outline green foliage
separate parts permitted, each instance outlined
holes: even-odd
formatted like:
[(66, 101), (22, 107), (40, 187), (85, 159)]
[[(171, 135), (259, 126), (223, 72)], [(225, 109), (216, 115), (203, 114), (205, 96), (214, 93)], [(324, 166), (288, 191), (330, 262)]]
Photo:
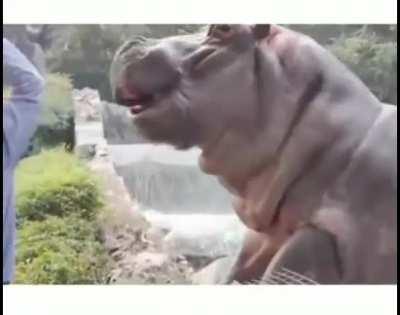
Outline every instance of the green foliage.
[(336, 24), (338, 25), (330, 24), (293, 24), (291, 25), (287, 25), (289, 28), (298, 32), (303, 33), (311, 37), (315, 40), (321, 45), (325, 45), (329, 44), (333, 40), (342, 36), (347, 37), (352, 36), (353, 33), (361, 29), (364, 25), (350, 25)]
[(378, 42), (397, 41), (397, 25), (372, 25), (342, 24), (303, 24), (297, 25), (293, 24), (286, 26), (296, 31), (309, 35), (322, 45), (326, 45), (331, 43), (337, 39), (342, 37), (346, 38), (355, 36), (361, 32), (375, 35)]
[(48, 75), (46, 79), (46, 85), (42, 116), (41, 117), (41, 124), (45, 125), (52, 129), (63, 129), (67, 127), (66, 119), (73, 114), (73, 101), (72, 94), (73, 86), (69, 75), (60, 73), (54, 73)]
[(96, 227), (94, 222), (90, 222), (77, 216), (64, 217), (66, 218), (50, 217), (43, 221), (29, 221), (23, 224), (19, 231), (17, 258), (16, 279), (16, 283), (43, 284), (87, 284), (104, 283), (108, 262), (105, 250), (98, 238), (99, 232)]
[(19, 220), (41, 220), (46, 219), (48, 215), (66, 216), (72, 214), (76, 214), (84, 218), (93, 219), (96, 215), (96, 211), (101, 205), (100, 194), (97, 181), (85, 166), (74, 156), (59, 149), (54, 149), (26, 159), (21, 163), (17, 170), (16, 176), (17, 180), (17, 207)]
[(35, 153), (39, 152), (42, 148), (51, 148), (62, 144), (66, 144), (67, 148), (73, 149), (74, 129), (73, 116), (74, 114), (72, 93), (73, 89), (72, 81), (68, 75), (59, 73), (55, 73), (47, 75), (45, 93), (43, 100), (42, 111), (40, 123), (34, 138), (33, 143)]
[(382, 102), (397, 104), (397, 42), (379, 42), (378, 37), (365, 31), (352, 37), (343, 37), (336, 40), (334, 44), (330, 46), (330, 50), (356, 74), (360, 77), (360, 78)]
[(58, 148), (42, 152), (36, 156), (25, 159), (17, 169), (16, 178), (17, 211), (19, 219), (17, 253), (16, 282), (28, 284), (88, 284), (105, 283), (109, 263), (105, 249), (102, 243), (97, 216), (103, 204), (101, 199), (99, 182), (84, 164), (73, 155)]

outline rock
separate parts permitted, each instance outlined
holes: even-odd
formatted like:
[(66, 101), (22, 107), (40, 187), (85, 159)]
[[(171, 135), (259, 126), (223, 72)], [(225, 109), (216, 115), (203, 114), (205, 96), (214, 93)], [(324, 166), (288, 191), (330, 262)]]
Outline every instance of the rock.
[(73, 96), (75, 104), (75, 122), (80, 122), (101, 121), (101, 101), (100, 96), (98, 91), (89, 88), (85, 88), (81, 90), (73, 90)]
[(126, 254), (122, 251), (120, 250), (116, 250), (118, 251), (114, 251), (111, 255), (112, 258), (117, 261), (123, 259), (123, 258), (125, 255)]
[(95, 144), (80, 144), (82, 145), (77, 145), (74, 150), (75, 150), (75, 153), (78, 157), (79, 158), (83, 160), (90, 160), (95, 156), (96, 152), (95, 148)]
[(192, 256), (188, 255), (184, 257), (187, 261), (192, 267), (196, 272), (204, 268), (220, 258), (224, 257), (225, 256), (220, 257), (216, 257), (198, 256)]
[(126, 187), (123, 179), (118, 175), (110, 158), (108, 153), (108, 149), (104, 139), (96, 144), (97, 151), (95, 156), (88, 164), (91, 170), (94, 171), (103, 182), (103, 188), (105, 192), (105, 201), (110, 210), (106, 219), (109, 226), (113, 225), (119, 227), (124, 224), (127, 230), (125, 232), (132, 235), (138, 232), (145, 231), (149, 226), (149, 224), (142, 214), (138, 211), (137, 202), (132, 199)]
[(145, 250), (135, 254), (126, 254), (123, 261), (119, 262), (112, 273), (111, 278), (113, 283), (122, 284), (189, 284), (192, 270), (188, 265), (182, 262), (178, 262), (170, 257), (166, 254), (158, 252), (154, 252), (149, 250)]
[(137, 255), (134, 259), (134, 263), (136, 267), (136, 272), (138, 273), (145, 272), (149, 270), (160, 269), (168, 262), (168, 257), (166, 254), (160, 253), (146, 252), (142, 252)]
[(234, 262), (234, 256), (229, 256), (231, 257), (226, 257), (218, 259), (213, 262), (204, 268), (192, 275), (191, 279), (194, 284), (217, 284), (221, 282), (227, 275), (230, 269)]
[(155, 245), (158, 245), (162, 243), (164, 238), (170, 231), (167, 229), (155, 226), (152, 226), (146, 231), (145, 236), (146, 240)]
[[(181, 255), (195, 257), (219, 258), (219, 257), (232, 255), (236, 253), (240, 247), (244, 231), (244, 228), (235, 215), (195, 215), (165, 215), (164, 217), (169, 220), (171, 227), (171, 232), (165, 236), (163, 244), (164, 251), (175, 256)], [(148, 216), (145, 217), (153, 224), (154, 221)]]
[[(148, 221), (139, 210), (137, 200), (133, 198), (126, 187), (126, 182), (123, 177), (118, 174), (112, 156), (113, 152), (105, 138), (105, 133), (110, 127), (106, 120), (103, 127), (103, 120), (100, 114), (102, 103), (97, 92), (89, 89), (74, 90), (74, 99), (76, 119), (75, 123), (76, 149), (75, 153), (80, 157), (88, 160), (88, 166), (102, 181), (104, 192), (105, 209), (99, 218), (102, 230), (102, 238), (109, 255), (111, 268), (108, 279), (110, 283), (129, 284), (189, 284), (193, 270), (186, 260), (177, 261), (167, 253), (163, 253), (161, 243), (169, 230), (161, 227), (151, 227)], [(115, 117), (115, 125), (117, 132), (121, 132), (120, 128), (129, 130), (130, 118), (121, 110), (120, 115), (125, 115), (122, 121), (126, 125), (120, 123), (121, 116)], [(131, 150), (125, 150), (122, 155), (132, 154)], [(119, 150), (116, 155), (121, 156)]]

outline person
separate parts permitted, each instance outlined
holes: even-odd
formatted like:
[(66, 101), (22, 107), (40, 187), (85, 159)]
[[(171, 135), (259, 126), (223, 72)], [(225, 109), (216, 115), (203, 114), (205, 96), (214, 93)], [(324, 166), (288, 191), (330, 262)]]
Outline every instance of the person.
[(40, 112), (40, 103), (44, 88), (44, 79), (35, 67), (14, 44), (3, 37), (3, 84), (12, 88), (12, 94), (8, 100), (3, 100), (3, 284), (8, 284), (13, 281), (15, 266), (16, 217), (14, 191), (14, 175), (15, 169), (19, 161), (27, 149), (31, 138), (35, 131), (38, 123)]

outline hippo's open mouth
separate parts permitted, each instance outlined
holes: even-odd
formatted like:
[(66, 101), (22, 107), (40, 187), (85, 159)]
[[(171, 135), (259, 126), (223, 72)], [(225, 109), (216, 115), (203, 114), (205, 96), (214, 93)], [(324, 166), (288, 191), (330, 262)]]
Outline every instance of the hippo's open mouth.
[[(155, 53), (147, 55), (150, 61), (143, 60), (134, 64), (131, 68), (127, 67), (120, 75), (120, 81), (115, 90), (115, 99), (117, 104), (127, 107), (133, 115), (138, 115), (156, 106), (159, 101), (170, 94), (170, 92), (178, 88), (178, 84), (182, 76), (182, 68), (185, 68), (192, 75), (201, 74), (205, 68), (209, 68), (209, 64), (212, 64), (213, 56), (217, 50), (215, 47), (206, 47), (193, 52), (182, 61), (180, 66), (173, 64), (164, 54), (158, 55)], [(143, 64), (149, 67), (148, 73), (141, 70)], [(159, 66), (155, 71), (152, 67)]]
[(129, 108), (131, 114), (137, 115), (154, 106), (154, 95), (148, 93), (144, 93), (132, 87), (122, 86), (117, 90), (116, 97), (118, 104), (122, 105)]

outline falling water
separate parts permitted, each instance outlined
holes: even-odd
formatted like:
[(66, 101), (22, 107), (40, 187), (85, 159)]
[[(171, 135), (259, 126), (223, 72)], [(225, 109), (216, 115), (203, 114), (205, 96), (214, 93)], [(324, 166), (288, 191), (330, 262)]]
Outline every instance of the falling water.
[(197, 148), (186, 151), (178, 151), (169, 146), (149, 144), (137, 133), (125, 109), (112, 104), (104, 103), (103, 110), (103, 129), (116, 170), (123, 179), (130, 193), (139, 203), (144, 215), (155, 225), (172, 231), (167, 237), (169, 249), (177, 254), (184, 254), (204, 256), (216, 256), (228, 254), (235, 250), (240, 240), (243, 228), (231, 209), (231, 195), (220, 185), (215, 177), (204, 174), (198, 167), (198, 157), (200, 152)]

